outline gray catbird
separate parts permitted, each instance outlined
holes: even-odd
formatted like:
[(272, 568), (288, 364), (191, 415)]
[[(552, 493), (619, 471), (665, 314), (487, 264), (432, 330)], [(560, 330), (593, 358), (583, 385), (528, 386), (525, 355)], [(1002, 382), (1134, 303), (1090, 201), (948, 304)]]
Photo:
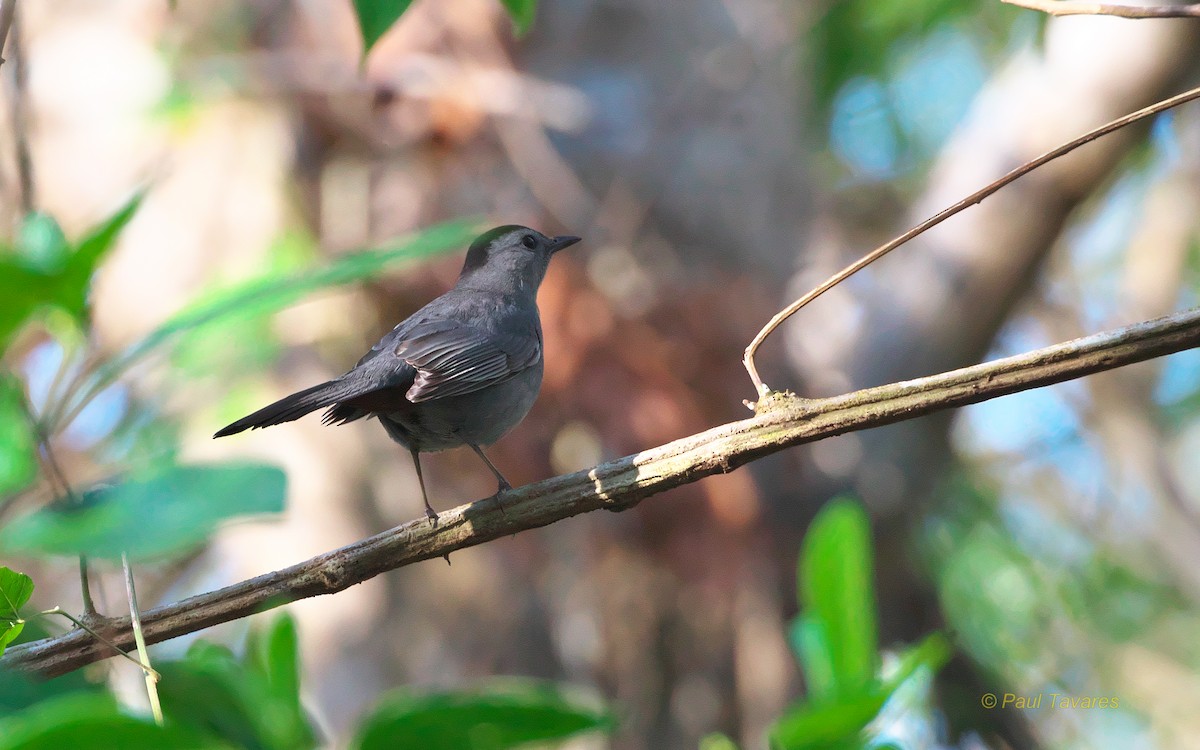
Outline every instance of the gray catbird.
[(322, 419), (325, 424), (343, 424), (366, 417), (376, 417), (392, 439), (411, 451), (428, 517), (438, 518), (428, 500), (418, 454), (467, 445), (474, 450), (498, 479), (498, 492), (512, 488), (483, 452), (482, 446), (494, 443), (524, 418), (537, 396), (543, 376), (542, 333), (536, 295), (553, 254), (581, 240), (573, 236), (547, 237), (523, 226), (506, 225), (487, 231), (472, 243), (455, 287), (423, 307), (384, 337), (345, 375), (286, 397), (223, 428), (213, 436), (220, 437), (292, 421), (320, 408), (330, 407)]

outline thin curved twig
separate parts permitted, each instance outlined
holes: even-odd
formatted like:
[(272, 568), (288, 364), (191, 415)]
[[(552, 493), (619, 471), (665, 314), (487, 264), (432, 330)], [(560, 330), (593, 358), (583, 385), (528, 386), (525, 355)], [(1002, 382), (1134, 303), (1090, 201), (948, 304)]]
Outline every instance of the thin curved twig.
[[(772, 392), (759, 375), (754, 362), (755, 353), (764, 340), (786, 319), (831, 288), (881, 257), (938, 224), (990, 196), (1017, 179), (1049, 162), (1066, 154), (1085, 144), (1140, 120), (1196, 99), (1200, 98), (1200, 86), (1126, 115), (1090, 131), (1014, 169), (995, 181), (938, 213), (899, 236), (870, 252), (832, 276), (773, 316), (752, 340), (745, 350), (743, 363), (755, 387), (760, 400)], [(756, 410), (757, 404), (745, 401), (752, 411)]]
[[(763, 456), (826, 437), (888, 424), (1049, 384), (1200, 346), (1200, 308), (987, 363), (923, 378), (871, 388), (831, 398), (808, 400), (785, 394), (772, 394), (752, 418), (724, 425), (583, 471), (545, 480), (503, 494), (504, 512), (492, 497), (441, 513), (436, 527), (424, 517), (293, 566), (142, 613), (143, 632), (147, 643), (156, 643), (305, 598), (335, 593), (391, 570), (598, 509), (625, 510), (652, 495), (719, 473), (725, 473)], [(56, 676), (110, 656), (111, 652), (87, 634), (77, 631), (9, 648), (0, 661), (0, 667)], [(124, 647), (133, 642), (129, 618), (105, 620), (104, 635)]]
[(144, 671), (152, 673), (156, 679), (161, 679), (161, 675), (147, 664), (140, 661), (101, 635), (85, 622), (58, 606), (38, 613), (43, 616), (59, 615), (65, 618), (71, 622), (79, 629), (90, 634), (94, 638), (108, 646), (114, 651), (116, 655), (124, 658), (135, 664)]

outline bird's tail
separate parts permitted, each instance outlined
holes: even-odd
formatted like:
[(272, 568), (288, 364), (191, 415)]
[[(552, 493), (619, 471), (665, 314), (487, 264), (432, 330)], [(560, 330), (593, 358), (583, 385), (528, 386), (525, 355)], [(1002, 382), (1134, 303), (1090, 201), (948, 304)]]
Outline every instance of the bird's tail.
[(238, 433), (248, 429), (263, 428), (292, 421), (324, 407), (330, 406), (341, 400), (355, 395), (352, 385), (341, 379), (335, 379), (292, 394), (232, 423), (215, 433), (214, 439)]

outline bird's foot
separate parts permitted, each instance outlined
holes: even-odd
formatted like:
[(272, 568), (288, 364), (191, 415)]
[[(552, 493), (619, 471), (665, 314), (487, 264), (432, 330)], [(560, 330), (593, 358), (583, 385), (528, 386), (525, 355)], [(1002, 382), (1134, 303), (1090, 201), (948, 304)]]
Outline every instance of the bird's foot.
[(500, 480), (497, 492), (493, 495), (492, 499), (495, 501), (503, 516), (507, 519), (507, 514), (503, 503), (500, 498), (502, 494), (513, 489), (511, 485), (505, 480)]
[(435, 528), (438, 524), (439, 516), (436, 511), (433, 510), (432, 507), (426, 504), (425, 509), (425, 514)]

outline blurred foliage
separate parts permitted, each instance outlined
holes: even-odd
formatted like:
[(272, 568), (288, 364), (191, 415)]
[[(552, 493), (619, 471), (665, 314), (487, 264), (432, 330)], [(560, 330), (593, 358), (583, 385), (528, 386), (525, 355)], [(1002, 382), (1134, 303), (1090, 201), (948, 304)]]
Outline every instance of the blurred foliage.
[(876, 0), (846, 0), (828, 4), (821, 18), (807, 33), (805, 51), (811, 68), (816, 102), (823, 111), (828, 111), (838, 90), (855, 77), (886, 78), (893, 58), (890, 53), (900, 48), (912, 46), (935, 29), (969, 18), (980, 29), (987, 29), (991, 38), (998, 38), (997, 30), (1006, 29), (1022, 14), (1018, 9), (1000, 4), (971, 4), (947, 0), (922, 0), (910, 3), (893, 3)]
[(736, 743), (726, 735), (718, 733), (713, 733), (702, 738), (698, 746), (698, 750), (738, 750)]
[[(925, 0), (915, 5), (852, 0), (831, 5), (805, 35), (806, 62), (812, 75), (815, 110), (812, 125), (826, 128), (829, 151), (839, 162), (823, 164), (832, 172), (827, 178), (835, 184), (849, 178), (851, 185), (865, 180), (886, 181), (889, 189), (906, 188), (900, 177), (919, 175), (948, 139), (987, 78), (988, 59), (1000, 55), (1009, 37), (1029, 37), (1037, 32), (1036, 14), (1024, 14), (1001, 3), (979, 6), (940, 0)], [(919, 184), (909, 179), (906, 186), (918, 190)]]
[(502, 4), (509, 14), (513, 22), (515, 31), (519, 35), (525, 34), (531, 26), (536, 16), (537, 0), (501, 0)]
[(400, 17), (411, 4), (411, 0), (352, 0), (359, 21), (360, 31), (363, 41), (363, 53), (364, 57), (374, 45)]
[[(62, 683), (63, 693), (46, 693), (37, 704), (16, 704), (17, 711), (1, 721), (11, 734), (5, 738), (11, 748), (53, 747), (56, 742), (82, 748), (93, 747), (97, 735), (163, 747), (202, 741), (207, 746), (271, 750), (308, 749), (318, 745), (317, 734), (302, 708), (297, 634), (293, 621), (283, 614), (265, 629), (250, 632), (241, 658), (225, 647), (198, 640), (183, 659), (158, 663), (160, 697), (168, 721), (165, 729), (123, 714), (108, 696), (80, 693), (78, 685)], [(793, 630), (793, 641), (808, 682), (808, 696), (779, 719), (769, 734), (772, 748), (859, 748), (875, 742), (866, 731), (899, 689), (918, 673), (934, 673), (949, 657), (948, 643), (938, 634), (903, 652), (885, 675), (878, 647), (869, 524), (862, 506), (841, 498), (822, 509), (805, 538), (798, 567), (798, 594), (803, 609)], [(583, 732), (611, 730), (614, 725), (610, 712), (585, 706), (551, 684), (512, 680), (476, 690), (425, 694), (405, 690), (384, 696), (356, 733), (355, 748), (419, 747), (430, 750), (498, 750), (567, 739)], [(160, 478), (127, 483), (108, 491), (109, 497), (89, 497), (80, 513), (120, 501), (122, 493), (133, 508), (154, 497), (175, 497), (207, 482), (178, 476), (196, 470), (179, 468)], [(246, 491), (257, 471), (262, 481), (275, 481), (260, 468), (245, 468), (242, 477), (228, 466), (210, 475), (203, 495), (264, 497), (271, 490)], [(10, 604), (0, 617), (16, 624), (18, 608), (30, 597), (32, 581), (3, 567), (0, 571), (0, 591)], [(727, 737), (712, 735), (702, 741), (703, 750), (727, 750), (736, 746)], [(117, 533), (112, 549), (138, 549)], [(112, 532), (97, 521), (96, 538)], [(181, 528), (195, 528), (191, 520), (174, 524)], [(155, 529), (169, 523), (149, 519)], [(63, 530), (46, 537), (61, 540)]]
[(226, 647), (202, 641), (194, 643), (183, 660), (159, 663), (156, 667), (162, 676), (158, 687), (165, 717), (172, 723), (188, 726), (224, 740), (237, 747), (267, 750), (303, 749), (317, 746), (316, 734), (300, 703), (300, 684), (296, 628), (292, 619), (284, 614), (263, 630), (252, 630), (240, 660)]
[(132, 218), (143, 197), (139, 193), (110, 217), (91, 229), (77, 245), (69, 244), (57, 222), (46, 214), (34, 213), (27, 216), (19, 231), (16, 246), (10, 248), (0, 247), (0, 332), (0, 354), (5, 351), (16, 333), (33, 314), (43, 307), (56, 307), (69, 313), (81, 326), (86, 327), (88, 314), (88, 295), (92, 276), (99, 263), (112, 248), (119, 233)]
[(612, 717), (605, 711), (585, 707), (567, 697), (555, 686), (525, 681), (514, 681), (477, 691), (419, 695), (406, 691), (386, 695), (364, 723), (353, 745), (359, 750), (385, 750), (398, 747), (423, 748), (427, 750), (505, 750), (528, 744), (564, 740), (581, 733), (612, 728)]
[[(10, 715), (51, 699), (71, 694), (84, 693), (102, 693), (105, 689), (104, 685), (91, 677), (86, 670), (77, 670), (55, 678), (47, 679), (23, 673), (0, 670), (0, 718)], [(27, 618), (23, 631), (13, 644), (32, 642), (50, 636), (51, 632), (46, 628), (45, 617)]]
[(806, 674), (810, 698), (815, 702), (824, 702), (859, 693), (873, 680), (878, 669), (878, 648), (868, 519), (862, 507), (848, 500), (834, 500), (822, 511), (805, 537), (798, 569), (799, 598), (803, 611), (797, 622), (799, 652)]
[(0, 655), (20, 634), (26, 624), (19, 611), (31, 597), (34, 587), (33, 581), (29, 576), (12, 570), (5, 566), (0, 566)]
[[(361, 36), (363, 40), (363, 57), (367, 55), (375, 44), (392, 26), (412, 4), (412, 0), (353, 0), (353, 5), (358, 19)], [(500, 0), (512, 20), (516, 33), (521, 36), (528, 31), (536, 15), (537, 0)]]
[(809, 748), (861, 748), (875, 743), (865, 732), (895, 693), (919, 671), (935, 672), (950, 658), (950, 645), (937, 633), (901, 654), (897, 665), (887, 676), (881, 674), (869, 522), (864, 508), (857, 501), (836, 498), (820, 511), (806, 534), (798, 566), (797, 585), (802, 610), (792, 628), (792, 642), (803, 669), (807, 687), (806, 699), (792, 708), (771, 728), (770, 741), (775, 750), (799, 750)]
[[(155, 663), (161, 677), (158, 688), (166, 721), (162, 729), (145, 718), (127, 715), (111, 695), (59, 679), (40, 684), (40, 701), (26, 704), (0, 704), (8, 715), (0, 714), (0, 748), (12, 750), (131, 747), (227, 747), (245, 750), (308, 750), (322, 744), (302, 704), (297, 630), (291, 617), (281, 614), (265, 627), (251, 629), (240, 657), (228, 648), (201, 640), (194, 643), (183, 658)], [(421, 748), (425, 750), (502, 750), (537, 742), (544, 748), (584, 732), (610, 730), (614, 722), (607, 711), (586, 706), (552, 685), (519, 679), (476, 690), (423, 695), (407, 692), (385, 696), (361, 725), (355, 748)]]
[(249, 464), (226, 464), (211, 466), (175, 466), (155, 468), (150, 475), (95, 488), (82, 495), (78, 507), (66, 498), (7, 524), (0, 532), (0, 548), (11, 554), (50, 555), (85, 555), (98, 558), (120, 559), (123, 552), (133, 559), (146, 559), (186, 551), (201, 543), (221, 520), (243, 515), (282, 512), (285, 495), (285, 475), (277, 467)]
[(4, 502), (5, 495), (28, 486), (35, 479), (37, 470), (36, 439), (32, 427), (29, 423), (23, 403), (24, 396), (22, 384), (15, 378), (0, 372), (0, 505)]
[(68, 747), (83, 750), (106, 748), (154, 748), (158, 750), (194, 750), (198, 748), (234, 748), (239, 747), (199, 733), (188, 727), (175, 724), (159, 727), (149, 721), (124, 714), (113, 696), (102, 693), (73, 693), (52, 698), (22, 711), (0, 719), (0, 750), (61, 750)]
[[(1200, 652), (1193, 643), (1177, 644), (1170, 631), (1194, 620), (1194, 610), (1171, 582), (1157, 580), (1134, 561), (1121, 559), (1119, 552), (1078, 533), (1037, 510), (1014, 513), (1000, 501), (998, 490), (976, 473), (958, 471), (946, 481), (938, 511), (926, 522), (920, 545), (927, 569), (936, 583), (947, 620), (973, 658), (1005, 684), (1036, 693), (1044, 689), (1079, 695), (1104, 684), (1102, 654), (1111, 654), (1119, 644), (1149, 640), (1155, 649), (1172, 655), (1184, 662), (1200, 663)], [(1094, 665), (1088, 670), (1078, 670), (1081, 663)]]
[(422, 259), (464, 246), (477, 234), (480, 226), (477, 221), (459, 220), (436, 225), (385, 248), (348, 254), (335, 259), (322, 266), (285, 275), (273, 273), (215, 293), (189, 305), (134, 344), (73, 384), (61, 406), (48, 421), (52, 427), (68, 422), (93, 398), (139, 361), (182, 337), (212, 324), (232, 319), (244, 321), (274, 313), (314, 293), (373, 276), (392, 263)]
[[(185, 380), (241, 371), (259, 372), (269, 367), (277, 360), (281, 350), (270, 314), (255, 315), (247, 318), (234, 312), (200, 325), (178, 337), (178, 343), (170, 349), (171, 366), (183, 375)], [(275, 239), (268, 250), (264, 265), (256, 272), (259, 279), (300, 277), (321, 261), (319, 250), (311, 236), (302, 232), (288, 232)], [(198, 294), (189, 304), (193, 307), (204, 305), (236, 291), (221, 285)], [(356, 254), (351, 254), (354, 264), (358, 262)]]

